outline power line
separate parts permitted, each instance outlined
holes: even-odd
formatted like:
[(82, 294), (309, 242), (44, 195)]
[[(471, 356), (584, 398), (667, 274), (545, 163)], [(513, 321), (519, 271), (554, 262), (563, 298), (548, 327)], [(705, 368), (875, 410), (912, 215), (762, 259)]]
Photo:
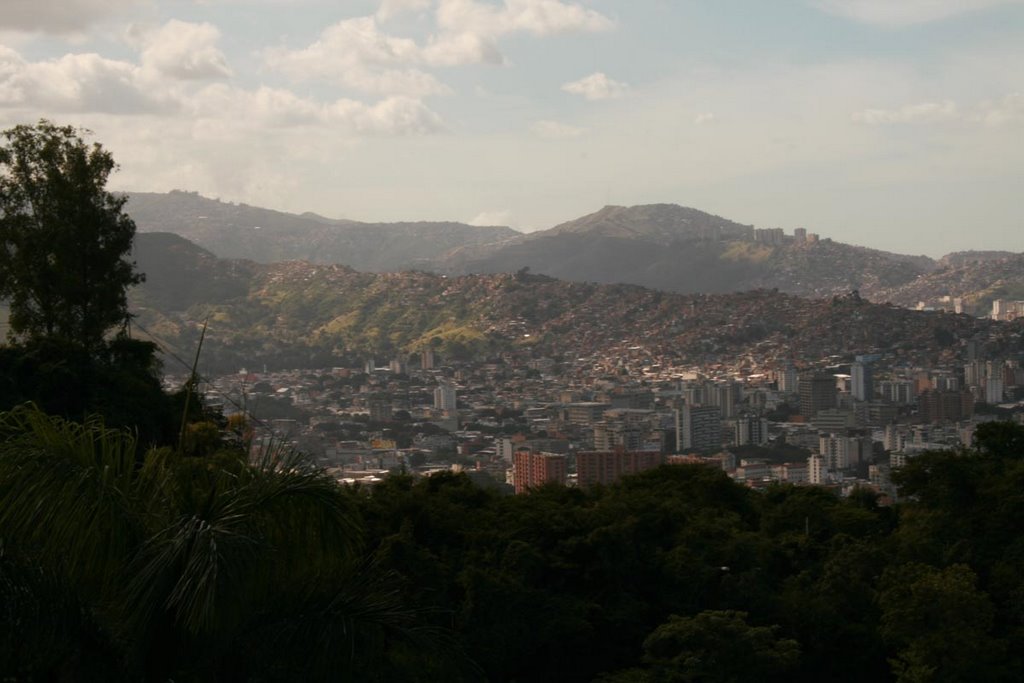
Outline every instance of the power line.
[[(235, 401), (233, 397), (214, 386), (209, 378), (205, 377), (195, 370), (194, 375), (197, 382), (206, 382), (210, 389), (249, 418), (260, 427), (268, 431), (272, 431), (272, 427), (256, 416), (251, 414), (246, 407)], [(160, 348), (163, 353), (176, 361), (189, 371), (190, 375), (194, 373), (192, 365), (173, 351), (157, 336), (136, 320), (133, 325), (144, 333)]]

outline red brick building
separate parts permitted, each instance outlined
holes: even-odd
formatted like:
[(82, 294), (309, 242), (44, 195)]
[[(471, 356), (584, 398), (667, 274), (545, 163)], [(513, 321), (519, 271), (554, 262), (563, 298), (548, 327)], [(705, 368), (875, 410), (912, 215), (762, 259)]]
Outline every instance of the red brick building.
[(578, 484), (580, 488), (588, 488), (597, 484), (609, 484), (615, 482), (623, 476), (636, 473), (659, 466), (662, 462), (662, 457), (660, 453), (652, 451), (613, 451), (609, 452), (579, 452), (576, 457)]
[(513, 454), (513, 480), (515, 493), (520, 494), (547, 483), (556, 483), (564, 485), (567, 477), (567, 460), (565, 455), (546, 453), (535, 453), (527, 449), (520, 449)]

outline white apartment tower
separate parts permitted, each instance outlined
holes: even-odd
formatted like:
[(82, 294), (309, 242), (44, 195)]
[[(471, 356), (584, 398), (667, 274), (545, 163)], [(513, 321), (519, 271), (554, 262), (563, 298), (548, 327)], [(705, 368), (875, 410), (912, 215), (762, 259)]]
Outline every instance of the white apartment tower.
[(453, 412), (456, 410), (457, 396), (455, 387), (447, 384), (439, 384), (434, 391), (434, 408), (438, 410)]

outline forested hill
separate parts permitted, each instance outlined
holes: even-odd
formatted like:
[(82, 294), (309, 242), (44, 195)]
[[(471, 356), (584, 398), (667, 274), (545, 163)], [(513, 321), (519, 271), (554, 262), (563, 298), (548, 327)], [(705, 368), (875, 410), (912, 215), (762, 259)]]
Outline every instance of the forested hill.
[[(350, 268), (298, 262), (265, 264), (217, 259), (171, 235), (140, 234), (135, 255), (148, 280), (131, 295), (140, 326), (180, 352), (195, 347), (201, 322), (210, 319), (205, 359), (223, 370), (258, 362), (278, 366), (328, 365), (345, 353), (399, 356), (433, 344), (451, 357), (519, 350), (555, 356), (616, 354), (636, 345), (648, 356), (672, 363), (706, 363), (751, 354), (763, 359), (791, 357), (797, 348), (802, 358), (880, 351), (913, 361), (936, 361), (956, 353), (963, 341), (981, 332), (995, 331), (1007, 343), (1019, 343), (1018, 328), (946, 313), (913, 311), (868, 302), (855, 295), (812, 300), (767, 290), (717, 295), (679, 295), (636, 286), (567, 282), (528, 273), (449, 277), (421, 272), (361, 273)], [(170, 249), (176, 266), (165, 267)]]

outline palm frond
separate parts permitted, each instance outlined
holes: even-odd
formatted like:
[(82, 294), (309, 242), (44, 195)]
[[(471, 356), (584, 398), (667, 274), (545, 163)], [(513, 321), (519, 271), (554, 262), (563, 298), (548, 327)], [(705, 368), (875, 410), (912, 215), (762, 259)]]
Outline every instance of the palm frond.
[(106, 428), (97, 417), (80, 424), (46, 415), (34, 407), (25, 406), (0, 415), (0, 535), (36, 554), (51, 566), (60, 565), (75, 579), (94, 588), (109, 588), (131, 550), (144, 533), (135, 512), (135, 438), (128, 432)]

